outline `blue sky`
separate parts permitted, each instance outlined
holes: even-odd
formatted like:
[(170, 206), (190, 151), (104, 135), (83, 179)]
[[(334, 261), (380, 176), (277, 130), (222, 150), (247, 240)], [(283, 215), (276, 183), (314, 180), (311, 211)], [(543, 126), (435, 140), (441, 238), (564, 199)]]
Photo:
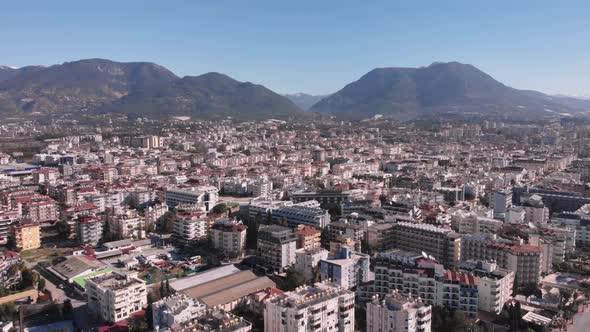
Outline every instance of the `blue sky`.
[(13, 0), (4, 2), (0, 14), (0, 64), (15, 66), (34, 64), (47, 65), (85, 58), (107, 58), (119, 61), (152, 61), (165, 66), (181, 76), (196, 75), (211, 71), (223, 72), (237, 79), (263, 84), (280, 93), (305, 92), (317, 94), (334, 92), (376, 67), (402, 66), (406, 67), (425, 66), (435, 61), (458, 61), (473, 64), (508, 85), (547, 92), (590, 96), (590, 1), (419, 1), (280, 1), (176, 1), (172, 0), (160, 1), (42, 1)]

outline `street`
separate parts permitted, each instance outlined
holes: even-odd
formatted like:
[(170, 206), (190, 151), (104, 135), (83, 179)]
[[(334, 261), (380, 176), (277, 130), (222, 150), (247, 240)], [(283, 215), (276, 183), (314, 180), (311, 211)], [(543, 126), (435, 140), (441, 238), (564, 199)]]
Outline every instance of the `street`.
[(77, 327), (82, 331), (89, 331), (91, 328), (99, 326), (98, 321), (93, 316), (88, 309), (88, 306), (84, 297), (76, 293), (69, 285), (62, 283), (64, 286), (62, 290), (58, 286), (61, 282), (54, 276), (46, 271), (37, 264), (34, 268), (46, 281), (45, 288), (51, 292), (54, 301), (58, 303), (63, 303), (66, 299), (70, 299), (74, 313), (74, 321)]

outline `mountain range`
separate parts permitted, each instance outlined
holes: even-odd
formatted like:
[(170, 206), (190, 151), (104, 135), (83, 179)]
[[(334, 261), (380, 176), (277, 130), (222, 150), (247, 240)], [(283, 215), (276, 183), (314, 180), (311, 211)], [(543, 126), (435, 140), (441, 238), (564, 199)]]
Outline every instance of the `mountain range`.
[(218, 119), (230, 116), (242, 120), (275, 118), (281, 119), (314, 117), (321, 113), (344, 119), (364, 119), (378, 114), (400, 120), (409, 120), (428, 117), (467, 116), (471, 115), (513, 117), (526, 119), (548, 116), (590, 115), (590, 100), (561, 96), (550, 96), (534, 91), (514, 89), (501, 83), (472, 65), (455, 62), (435, 63), (427, 67), (413, 68), (376, 68), (333, 94), (326, 96), (315, 96), (303, 94), (280, 95), (263, 86), (248, 82), (241, 82), (223, 74), (213, 72), (197, 76), (179, 77), (167, 69), (154, 63), (142, 62), (125, 63), (102, 59), (86, 59), (47, 67), (35, 66), (16, 68), (0, 66), (0, 115), (59, 114), (71, 112), (116, 113), (126, 115), (146, 116), (150, 118), (167, 118), (173, 116), (189, 116), (195, 119)]
[(379, 114), (402, 120), (406, 120), (424, 117), (475, 114), (490, 116), (504, 116), (516, 118), (528, 118), (549, 115), (562, 114), (569, 115), (590, 110), (590, 102), (572, 98), (554, 97), (533, 91), (516, 89), (506, 86), (472, 65), (455, 62), (434, 63), (427, 67), (413, 68), (377, 68), (367, 73), (358, 80), (347, 85), (337, 92), (315, 104), (310, 110), (335, 115), (341, 118), (366, 118)]

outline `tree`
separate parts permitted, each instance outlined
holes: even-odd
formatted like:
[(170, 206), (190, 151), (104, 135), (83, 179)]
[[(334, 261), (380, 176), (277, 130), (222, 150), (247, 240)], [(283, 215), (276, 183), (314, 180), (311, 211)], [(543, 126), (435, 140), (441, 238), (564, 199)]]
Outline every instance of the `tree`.
[(288, 226), (288, 219), (285, 217), (281, 217), (280, 221), (279, 222), (280, 225), (286, 227)]
[(39, 291), (43, 291), (45, 289), (46, 285), (46, 280), (44, 278), (40, 278), (39, 283), (38, 281), (38, 285), (37, 287)]
[(56, 223), (56, 228), (59, 234), (64, 238), (68, 238), (70, 235), (71, 230), (70, 226), (66, 220), (61, 220)]
[(301, 272), (294, 269), (289, 269), (287, 272), (284, 282), (285, 285), (284, 288), (287, 291), (291, 291), (300, 286), (305, 285), (306, 281), (306, 280), (305, 276)]
[(66, 315), (72, 313), (73, 313), (73, 307), (72, 303), (70, 299), (65, 299), (63, 305), (63, 309), (64, 315)]
[(320, 238), (321, 246), (326, 249), (329, 248), (330, 242), (329, 225), (323, 228), (322, 227)]
[(156, 230), (157, 228), (159, 232), (168, 233), (172, 232), (176, 219), (176, 215), (174, 212), (168, 211), (158, 219)]
[(432, 331), (451, 332), (460, 331), (468, 327), (469, 325), (465, 317), (464, 313), (447, 307), (435, 306), (432, 309)]
[(272, 225), (273, 223), (273, 216), (271, 211), (268, 211), (267, 216), (266, 225)]
[(0, 321), (12, 321), (15, 319), (17, 311), (16, 310), (16, 306), (14, 302), (11, 302), (0, 305)]
[(148, 291), (147, 298), (147, 306), (145, 312), (145, 319), (149, 330), (153, 330), (153, 310), (152, 306), (153, 300), (153, 295), (149, 292)]
[(215, 214), (216, 215), (224, 213), (228, 208), (226, 204), (224, 203), (220, 203), (216, 205), (210, 210), (211, 214)]

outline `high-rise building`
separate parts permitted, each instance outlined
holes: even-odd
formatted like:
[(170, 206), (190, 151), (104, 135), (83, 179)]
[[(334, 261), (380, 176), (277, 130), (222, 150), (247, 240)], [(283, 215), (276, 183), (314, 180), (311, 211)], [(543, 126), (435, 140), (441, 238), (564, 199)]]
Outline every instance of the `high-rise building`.
[(512, 299), (512, 295), (514, 282), (514, 272), (506, 269), (499, 268), (495, 262), (477, 261), (470, 260), (463, 262), (460, 266), (460, 271), (475, 275), (479, 279), (478, 288), (478, 306), (479, 310), (496, 314), (500, 314), (506, 302)]
[(396, 289), (405, 294), (410, 294), (415, 297), (420, 297), (426, 304), (444, 306), (464, 312), (467, 317), (472, 318), (477, 317), (478, 303), (478, 278), (469, 274), (445, 269), (442, 265), (431, 259), (420, 254), (398, 250), (379, 254), (376, 258), (375, 267), (375, 282), (363, 285), (357, 290), (361, 299), (370, 300), (375, 294), (384, 297)]
[(145, 281), (125, 275), (110, 272), (108, 273), (86, 279), (86, 290), (89, 309), (105, 322), (113, 323), (127, 319), (132, 314), (141, 310), (147, 303), (147, 293)]
[(227, 218), (223, 218), (218, 220), (213, 224), (211, 232), (211, 237), (213, 245), (215, 248), (220, 250), (229, 258), (243, 257), (246, 243), (246, 236), (247, 226), (234, 219)]
[(460, 235), (449, 228), (438, 227), (430, 224), (420, 224), (408, 222), (399, 222), (394, 224), (391, 230), (392, 242), (396, 248), (408, 251), (419, 252), (424, 252), (428, 255), (433, 257), (447, 267), (458, 266), (461, 260), (461, 239)]
[(420, 298), (414, 298), (411, 294), (405, 295), (395, 289), (392, 293), (387, 295), (383, 298), (376, 296), (366, 304), (366, 320), (367, 324), (366, 329), (367, 332), (382, 332), (386, 331), (395, 332), (430, 332), (431, 328), (432, 306), (424, 303)]
[(464, 260), (493, 260), (502, 268), (515, 271), (515, 283), (519, 286), (538, 283), (541, 273), (542, 253), (540, 248), (536, 246), (528, 245), (515, 244), (509, 241), (501, 241), (494, 235), (483, 234), (479, 235), (463, 235), (462, 240), (462, 256)]
[(359, 285), (372, 279), (369, 267), (370, 263), (370, 256), (366, 254), (352, 252), (351, 248), (343, 247), (337, 252), (335, 256), (320, 261), (320, 276), (322, 281), (330, 281), (346, 289), (351, 289)]
[(14, 240), (14, 244), (16, 248), (24, 251), (27, 250), (37, 249), (41, 247), (40, 232), (40, 225), (37, 223), (29, 221), (22, 221), (11, 226), (11, 236)]
[(285, 269), (295, 263), (295, 256), (297, 237), (290, 228), (276, 225), (271, 225), (269, 226), (261, 226), (258, 232), (257, 249), (259, 261), (260, 265), (268, 270), (281, 273), (285, 271)]
[(298, 332), (311, 331), (330, 331), (351, 332), (355, 331), (355, 294), (330, 283), (317, 283), (313, 286), (302, 286), (293, 291), (279, 295), (267, 302), (264, 311), (264, 331)]
[(153, 328), (155, 332), (164, 331), (170, 331), (174, 327), (189, 324), (200, 316), (208, 308), (205, 304), (186, 295), (181, 293), (177, 293), (152, 304)]
[(166, 206), (174, 207), (180, 204), (202, 205), (205, 211), (209, 211), (217, 204), (218, 198), (218, 188), (211, 186), (203, 186), (187, 189), (172, 189), (166, 190), (165, 194)]

